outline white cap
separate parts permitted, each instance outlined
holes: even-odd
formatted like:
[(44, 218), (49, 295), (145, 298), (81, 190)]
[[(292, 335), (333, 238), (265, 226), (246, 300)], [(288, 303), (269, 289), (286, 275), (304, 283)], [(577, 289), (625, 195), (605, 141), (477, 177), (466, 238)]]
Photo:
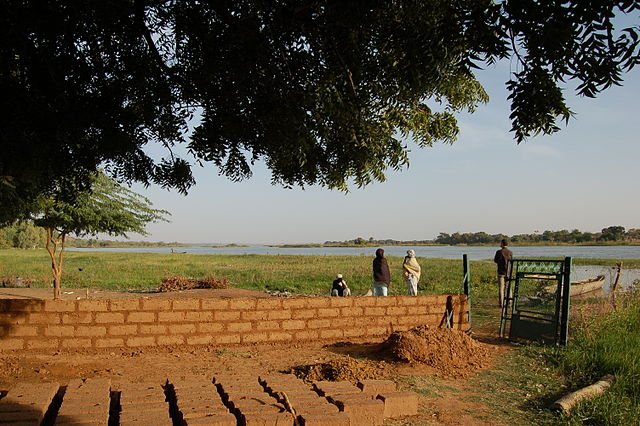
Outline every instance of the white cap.
[(337, 274), (336, 278), (338, 279), (342, 279), (343, 278), (342, 274)]

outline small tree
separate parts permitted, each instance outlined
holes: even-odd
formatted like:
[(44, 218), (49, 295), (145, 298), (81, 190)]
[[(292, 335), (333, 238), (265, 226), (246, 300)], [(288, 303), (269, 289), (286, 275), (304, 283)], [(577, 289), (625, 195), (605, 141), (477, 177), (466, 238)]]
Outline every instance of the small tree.
[(625, 227), (621, 226), (612, 226), (602, 229), (601, 234), (599, 240), (606, 241), (620, 241), (624, 239), (625, 233)]
[(43, 230), (29, 221), (24, 221), (16, 224), (16, 231), (13, 238), (13, 247), (23, 249), (34, 249), (43, 247), (45, 240)]
[(54, 299), (58, 299), (60, 295), (61, 280), (64, 250), (66, 238), (70, 233), (80, 236), (104, 233), (114, 236), (127, 236), (126, 233), (131, 232), (146, 235), (145, 226), (149, 222), (167, 221), (166, 216), (171, 214), (164, 210), (153, 209), (150, 200), (118, 184), (100, 171), (93, 177), (91, 191), (84, 191), (78, 194), (77, 201), (72, 204), (58, 200), (54, 197), (43, 198), (40, 202), (41, 215), (34, 221), (37, 225), (43, 227), (46, 231), (46, 248), (51, 258), (54, 294)]

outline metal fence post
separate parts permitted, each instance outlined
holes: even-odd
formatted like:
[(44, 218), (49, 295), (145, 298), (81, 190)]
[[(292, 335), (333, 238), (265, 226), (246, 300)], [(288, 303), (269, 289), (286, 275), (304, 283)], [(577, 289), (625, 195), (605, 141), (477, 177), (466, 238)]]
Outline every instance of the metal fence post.
[(565, 257), (564, 264), (563, 279), (562, 302), (561, 316), (560, 343), (562, 345), (566, 345), (568, 341), (569, 319), (570, 300), (571, 282), (571, 277), (572, 257)]
[(468, 309), (467, 313), (468, 315), (468, 320), (471, 327), (471, 279), (470, 266), (467, 254), (463, 254), (463, 291), (466, 296), (467, 294)]

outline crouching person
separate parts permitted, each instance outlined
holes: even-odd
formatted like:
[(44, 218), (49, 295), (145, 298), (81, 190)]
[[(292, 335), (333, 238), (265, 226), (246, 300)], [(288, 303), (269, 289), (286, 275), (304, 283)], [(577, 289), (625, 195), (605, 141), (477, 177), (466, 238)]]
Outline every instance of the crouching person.
[(344, 296), (350, 296), (351, 292), (349, 288), (343, 278), (342, 274), (337, 274), (336, 278), (333, 282), (331, 293), (331, 296), (343, 297)]

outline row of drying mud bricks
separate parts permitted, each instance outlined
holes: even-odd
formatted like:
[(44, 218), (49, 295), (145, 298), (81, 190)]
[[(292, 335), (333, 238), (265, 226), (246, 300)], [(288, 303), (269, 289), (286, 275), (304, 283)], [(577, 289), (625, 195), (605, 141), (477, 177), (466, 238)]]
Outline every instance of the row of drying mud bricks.
[(0, 350), (132, 347), (174, 345), (222, 345), (264, 342), (280, 342), (341, 339), (345, 338), (383, 336), (398, 330), (406, 330), (419, 325), (437, 326), (442, 323), (449, 296), (454, 309), (453, 327), (464, 330), (468, 328), (466, 295), (428, 295), (424, 296), (357, 297), (332, 298), (328, 297), (207, 299), (165, 299), (153, 298), (112, 300), (92, 299), (66, 301), (10, 299), (0, 300)]
[[(355, 385), (349, 382), (318, 382), (311, 386), (291, 375), (273, 374), (258, 377), (219, 375), (210, 380), (202, 377), (169, 381), (164, 385), (136, 383), (120, 385), (115, 392), (119, 395), (118, 404), (111, 404), (112, 389), (109, 379), (72, 380), (63, 392), (59, 392), (59, 385), (51, 383), (15, 385), (0, 402), (0, 424), (16, 426), (40, 425), (47, 413), (51, 419), (47, 424), (66, 425), (118, 424), (123, 426), (164, 425), (261, 426), (375, 426), (382, 425), (385, 418), (396, 418), (418, 414), (418, 395), (412, 392), (398, 392), (394, 382), (385, 380), (364, 380)], [(59, 407), (56, 413), (54, 398), (59, 394)], [(114, 406), (119, 407), (113, 413), (109, 411)]]

